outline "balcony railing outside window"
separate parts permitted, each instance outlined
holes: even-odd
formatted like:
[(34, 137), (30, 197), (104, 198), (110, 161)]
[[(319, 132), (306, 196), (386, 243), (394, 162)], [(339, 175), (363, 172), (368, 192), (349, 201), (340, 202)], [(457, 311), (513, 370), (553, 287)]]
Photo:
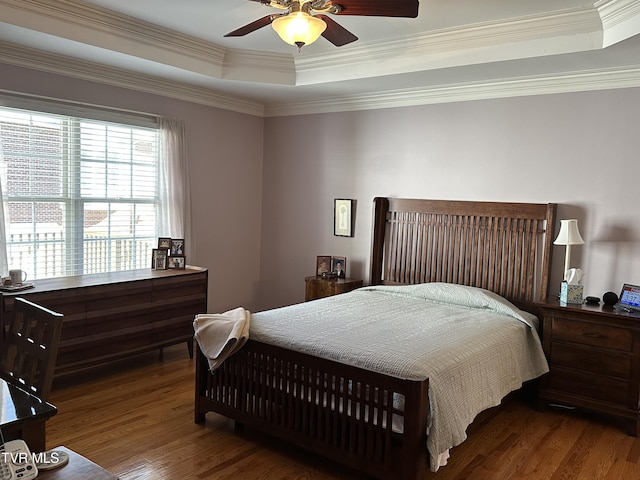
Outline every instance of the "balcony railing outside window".
[(6, 246), (9, 268), (19, 268), (27, 272), (30, 279), (147, 268), (151, 265), (151, 251), (157, 244), (159, 129), (63, 115), (58, 115), (0, 107), (0, 158), (4, 172), (2, 187), (5, 201)]

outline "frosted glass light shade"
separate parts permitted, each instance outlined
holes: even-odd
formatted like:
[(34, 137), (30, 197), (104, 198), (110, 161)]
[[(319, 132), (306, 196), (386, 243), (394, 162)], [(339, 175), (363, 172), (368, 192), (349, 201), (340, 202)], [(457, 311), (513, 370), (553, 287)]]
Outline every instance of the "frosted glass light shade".
[(293, 12), (291, 14), (277, 18), (272, 21), (272, 27), (280, 37), (286, 43), (300, 47), (311, 44), (317, 40), (327, 27), (326, 23), (320, 19), (304, 12)]

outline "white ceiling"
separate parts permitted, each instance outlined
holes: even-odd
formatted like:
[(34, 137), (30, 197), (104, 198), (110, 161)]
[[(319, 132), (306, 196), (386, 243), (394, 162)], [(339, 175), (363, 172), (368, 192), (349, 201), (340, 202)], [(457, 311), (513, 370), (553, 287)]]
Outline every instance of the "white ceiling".
[(298, 52), (296, 48), (282, 42), (268, 25), (244, 37), (224, 38), (224, 34), (278, 10), (247, 0), (0, 0), (0, 61), (170, 95), (258, 115), (276, 115), (369, 108), (516, 95), (634, 86), (640, 86), (640, 0), (421, 0), (417, 19), (397, 18), (333, 16), (335, 20), (360, 38), (357, 42), (338, 48), (322, 38)]

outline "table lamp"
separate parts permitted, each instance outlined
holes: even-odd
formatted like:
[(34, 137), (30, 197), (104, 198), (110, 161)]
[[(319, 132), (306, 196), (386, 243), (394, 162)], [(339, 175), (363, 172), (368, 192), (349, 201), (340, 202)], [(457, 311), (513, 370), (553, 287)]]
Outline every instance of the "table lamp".
[(577, 304), (582, 303), (583, 286), (579, 284), (582, 274), (581, 269), (570, 269), (570, 250), (572, 245), (580, 245), (585, 243), (578, 229), (577, 219), (568, 219), (566, 220), (560, 220), (561, 224), (559, 233), (554, 243), (556, 245), (566, 245), (563, 280), (560, 298), (561, 304)]

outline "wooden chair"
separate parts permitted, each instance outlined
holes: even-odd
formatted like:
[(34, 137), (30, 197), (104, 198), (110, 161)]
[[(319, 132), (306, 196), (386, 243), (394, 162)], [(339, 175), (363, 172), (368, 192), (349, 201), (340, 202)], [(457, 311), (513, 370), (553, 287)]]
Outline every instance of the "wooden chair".
[(44, 401), (48, 399), (51, 389), (63, 319), (63, 315), (16, 296), (13, 307), (13, 318), (5, 335), (0, 362), (1, 375), (8, 381), (26, 390)]

